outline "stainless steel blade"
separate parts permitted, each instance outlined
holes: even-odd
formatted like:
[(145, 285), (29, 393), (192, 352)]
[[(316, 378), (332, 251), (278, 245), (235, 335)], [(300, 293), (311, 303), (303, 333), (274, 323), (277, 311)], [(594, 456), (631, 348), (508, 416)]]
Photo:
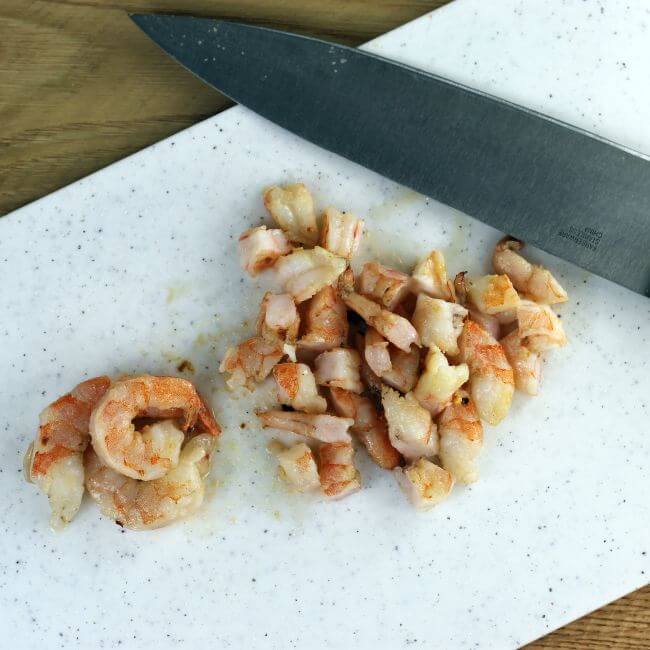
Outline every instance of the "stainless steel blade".
[(650, 296), (650, 162), (646, 157), (576, 128), (444, 79), (367, 53), (305, 37), (247, 25), (183, 16), (143, 14), (131, 17), (159, 46), (198, 76), (241, 104), (308, 140), (460, 210), (495, 227), (642, 294)]

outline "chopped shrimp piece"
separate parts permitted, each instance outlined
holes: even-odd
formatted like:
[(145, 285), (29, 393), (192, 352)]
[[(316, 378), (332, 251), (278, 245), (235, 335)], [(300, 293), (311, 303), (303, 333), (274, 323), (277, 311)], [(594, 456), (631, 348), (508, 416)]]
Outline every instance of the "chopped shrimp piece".
[(233, 390), (239, 387), (245, 386), (250, 390), (254, 388), (254, 383), (263, 381), (270, 373), (272, 369), (284, 356), (284, 351), (277, 343), (268, 341), (259, 337), (255, 337), (227, 350), (219, 368), (221, 373), (230, 373), (230, 377), (225, 383)]
[(364, 225), (364, 221), (350, 213), (343, 213), (331, 207), (329, 207), (324, 210), (323, 219), (321, 241), (321, 245), (326, 249), (335, 255), (350, 260), (358, 249), (363, 231)]
[(523, 242), (513, 238), (505, 237), (497, 243), (493, 255), (493, 266), (497, 273), (508, 275), (514, 286), (517, 290), (536, 302), (544, 304), (553, 304), (565, 302), (568, 298), (567, 293), (548, 270), (540, 266), (531, 264), (518, 253), (524, 246)]
[(338, 285), (343, 300), (347, 306), (361, 316), (368, 325), (375, 328), (382, 336), (399, 348), (408, 352), (412, 344), (420, 345), (419, 338), (415, 329), (407, 319), (381, 308), (378, 304), (366, 297), (354, 292), (354, 277), (351, 269), (347, 269), (342, 275)]
[(349, 391), (337, 388), (331, 388), (331, 402), (336, 412), (341, 416), (354, 419), (354, 423), (350, 429), (363, 444), (369, 455), (376, 464), (385, 469), (391, 469), (399, 465), (401, 461), (401, 455), (392, 445), (389, 437), (387, 424), (385, 418), (379, 414), (372, 400), (367, 397), (358, 395)]
[(28, 448), (25, 458), (25, 477), (47, 495), (51, 511), (50, 526), (55, 529), (62, 528), (74, 518), (80, 506), (84, 490), (83, 453), (90, 441), (89, 428), (89, 421), (92, 410), (110, 386), (110, 379), (104, 375), (81, 383), (69, 393), (58, 399), (43, 410), (39, 416), (40, 422), (38, 437)]
[(424, 293), (432, 297), (447, 300), (452, 299), (452, 287), (448, 279), (445, 261), (443, 255), (440, 251), (432, 250), (429, 255), (418, 263), (414, 269), (411, 276), (410, 285), (411, 291), (417, 294)]
[(278, 400), (283, 404), (291, 406), (297, 410), (309, 413), (324, 413), (327, 409), (327, 401), (318, 394), (315, 378), (309, 366), (299, 363), (280, 363), (273, 368), (273, 374), (278, 390)]
[(264, 204), (267, 209), (280, 228), (286, 232), (290, 240), (312, 246), (318, 241), (318, 231), (313, 199), (310, 193), (302, 182), (281, 187), (275, 186), (266, 189), (263, 195)]
[(307, 303), (304, 314), (305, 333), (298, 342), (299, 349), (317, 352), (321, 352), (339, 347), (346, 341), (348, 334), (348, 325), (346, 309), (345, 305), (334, 288), (328, 285), (315, 294)]
[(541, 305), (528, 300), (522, 300), (517, 312), (518, 326), (518, 331), (522, 344), (533, 352), (541, 352), (565, 345), (567, 341), (563, 326), (559, 318), (548, 305)]
[(490, 315), (494, 315), (516, 309), (519, 303), (519, 297), (508, 276), (506, 275), (486, 275), (467, 281), (468, 286), (467, 293), (469, 302), (481, 312)]
[(274, 294), (268, 291), (263, 298), (257, 323), (257, 332), (262, 338), (274, 342), (283, 342), (294, 343), (297, 339), (300, 323), (300, 318), (293, 298), (288, 294)]
[(363, 389), (360, 377), (360, 365), (361, 361), (359, 353), (355, 350), (351, 349), (338, 348), (321, 353), (315, 360), (315, 375), (316, 381), (319, 385), (342, 388), (357, 393), (361, 393)]
[(278, 460), (278, 473), (281, 479), (283, 480), (295, 490), (299, 492), (306, 492), (320, 488), (320, 481), (317, 466), (311, 449), (304, 443), (298, 443), (288, 448), (277, 441), (273, 441), (276, 443), (273, 450)]
[(381, 379), (390, 386), (406, 394), (415, 387), (418, 379), (421, 353), (419, 348), (413, 346), (407, 353), (393, 346), (389, 346), (389, 350), (391, 361), (391, 369), (385, 372), (381, 375)]
[(513, 370), (515, 386), (518, 390), (530, 395), (537, 395), (539, 390), (542, 367), (541, 358), (539, 354), (532, 351), (523, 345), (517, 330), (514, 330), (499, 341)]
[(433, 423), (430, 413), (422, 407), (412, 393), (402, 396), (396, 391), (384, 385), (382, 389), (382, 402), (387, 423), (391, 444), (409, 461), (422, 457), (433, 457), (438, 451), (438, 437), (435, 423)]
[(489, 333), (494, 338), (498, 340), (500, 338), (501, 326), (497, 316), (484, 314), (476, 309), (470, 307), (468, 315), (468, 318), (476, 323)]
[[(91, 415), (89, 425), (93, 447), (103, 464), (124, 476), (148, 481), (160, 478), (177, 465), (185, 433), (196, 425), (201, 410), (207, 408), (193, 385), (187, 380), (175, 377), (161, 377), (144, 375), (116, 381), (97, 404)], [(133, 420), (138, 417), (159, 418), (163, 420), (136, 430)]]
[(469, 367), (464, 363), (457, 365), (450, 365), (444, 354), (437, 347), (433, 346), (429, 350), (425, 362), (425, 368), (414, 389), (413, 393), (421, 405), (434, 415), (440, 412), (450, 401), (453, 395), (469, 378)]
[(476, 409), (467, 392), (460, 389), (453, 397), (451, 402), (441, 413), (438, 420), (438, 431), (440, 439), (440, 449), (439, 454), (443, 467), (450, 472), (457, 481), (467, 484), (474, 482), (478, 479), (478, 458), (483, 444), (483, 429)]
[(354, 464), (354, 449), (350, 442), (335, 442), (321, 445), (319, 452), (319, 470), (321, 489), (326, 496), (334, 498), (341, 498), (361, 488), (360, 476)]
[(359, 293), (371, 298), (392, 312), (409, 293), (409, 276), (404, 273), (384, 266), (375, 262), (369, 262), (364, 265), (359, 277)]
[(143, 481), (125, 476), (104, 464), (92, 447), (87, 447), (84, 458), (86, 488), (94, 500), (98, 503), (103, 514), (115, 520), (119, 525), (135, 530), (158, 528), (195, 513), (203, 502), (205, 491), (204, 480), (210, 470), (210, 462), (216, 438), (208, 433), (202, 433), (190, 439), (181, 449), (177, 464), (163, 476), (153, 480)]
[(449, 495), (453, 486), (453, 477), (449, 472), (424, 458), (420, 459), (405, 468), (398, 467), (393, 470), (398, 483), (413, 505), (420, 510), (428, 510), (442, 501)]
[(454, 355), (458, 353), (457, 339), (462, 329), (463, 320), (469, 312), (461, 305), (430, 297), (422, 292), (418, 297), (412, 321), (417, 331), (423, 346), (429, 347), (436, 346), (441, 349), (444, 353)]
[(292, 251), (292, 249), (281, 229), (267, 229), (265, 225), (247, 230), (239, 237), (239, 251), (242, 266), (253, 278), (261, 271), (274, 265), (278, 258)]
[(388, 343), (374, 328), (369, 327), (366, 332), (365, 337), (364, 356), (368, 365), (375, 374), (379, 376), (391, 370), (392, 366)]
[(473, 321), (469, 320), (465, 322), (459, 341), (460, 357), (469, 367), (470, 373), (469, 391), (481, 418), (491, 424), (496, 425), (502, 420), (510, 409), (514, 388), (514, 375), (503, 348), (490, 334)]
[(261, 412), (257, 414), (264, 427), (288, 431), (324, 442), (350, 442), (351, 439), (347, 429), (355, 423), (353, 419), (321, 414), (307, 414), (289, 411), (273, 410), (265, 412)]
[(297, 303), (303, 302), (313, 296), (324, 287), (335, 282), (345, 269), (346, 263), (344, 259), (333, 255), (328, 251), (316, 245), (312, 250), (296, 249), (291, 253), (279, 259), (276, 266), (279, 278), (287, 292), (291, 294)]

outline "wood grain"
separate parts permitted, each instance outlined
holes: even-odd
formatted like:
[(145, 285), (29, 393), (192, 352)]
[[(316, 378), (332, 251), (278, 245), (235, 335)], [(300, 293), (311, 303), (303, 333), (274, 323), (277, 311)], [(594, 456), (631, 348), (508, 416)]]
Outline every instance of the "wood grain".
[[(443, 4), (445, 0), (203, 0), (32, 0), (1, 0), (0, 5), (0, 210), (1, 215), (226, 108), (228, 102), (165, 57), (129, 20), (125, 11), (160, 11), (240, 19), (326, 37), (347, 44), (359, 44)], [(531, 649), (637, 650), (650, 647), (650, 587), (646, 587), (527, 646)]]

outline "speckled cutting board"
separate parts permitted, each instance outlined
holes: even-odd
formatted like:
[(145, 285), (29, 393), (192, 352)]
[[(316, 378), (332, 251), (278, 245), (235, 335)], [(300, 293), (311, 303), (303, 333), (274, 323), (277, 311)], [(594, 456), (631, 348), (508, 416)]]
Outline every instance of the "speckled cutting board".
[[(264, 217), (259, 190), (267, 184), (301, 179), (313, 189), (319, 204), (331, 203), (365, 216), (368, 228), (361, 258), (375, 255), (404, 268), (432, 247), (445, 249), (451, 271), (487, 269), (488, 252), (500, 233), (296, 138), (241, 108), (233, 108), (0, 220), (0, 366), (2, 370), (0, 473), (0, 627), (11, 648), (309, 648), (514, 648), (646, 583), (650, 569), (649, 441), (650, 301), (534, 250), (529, 255), (555, 269), (572, 298), (561, 310), (571, 345), (548, 358), (540, 397), (516, 397), (510, 417), (497, 428), (487, 428), (481, 480), (471, 488), (457, 488), (446, 502), (427, 514), (417, 514), (407, 504), (390, 475), (360, 460), (364, 490), (335, 504), (288, 494), (275, 477), (275, 467), (251, 412), (269, 400), (268, 387), (249, 399), (230, 400), (216, 369), (226, 346), (249, 333), (265, 281), (251, 282), (238, 267), (235, 236)], [(650, 153), (650, 14), (645, 0), (539, 2), (535, 0), (459, 0), (371, 43), (367, 48), (499, 95)], [(184, 358), (194, 365), (193, 379), (208, 394), (225, 429), (204, 508), (190, 521), (151, 533), (127, 532), (101, 516), (93, 503), (85, 502), (76, 520), (60, 535), (49, 531), (47, 499), (22, 480), (22, 453), (37, 429), (37, 412), (84, 377), (140, 371), (171, 373)]]

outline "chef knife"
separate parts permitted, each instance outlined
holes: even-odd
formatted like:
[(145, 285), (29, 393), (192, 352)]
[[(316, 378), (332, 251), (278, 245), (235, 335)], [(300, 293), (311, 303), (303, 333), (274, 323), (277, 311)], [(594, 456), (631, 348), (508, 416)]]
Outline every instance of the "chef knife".
[(650, 295), (650, 158), (562, 122), (454, 82), (372, 54), (307, 37), (249, 25), (185, 16), (137, 14), (131, 16), (138, 26), (178, 62), (229, 97), (304, 138), (506, 232), (646, 296)]

